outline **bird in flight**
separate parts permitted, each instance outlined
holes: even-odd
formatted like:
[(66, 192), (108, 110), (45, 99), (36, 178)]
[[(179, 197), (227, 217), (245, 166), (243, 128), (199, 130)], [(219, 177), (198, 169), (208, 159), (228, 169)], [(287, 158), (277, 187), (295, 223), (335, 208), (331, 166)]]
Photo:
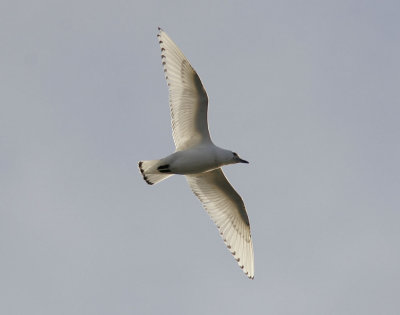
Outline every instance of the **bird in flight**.
[(248, 162), (240, 158), (237, 153), (216, 146), (212, 141), (209, 134), (207, 118), (208, 98), (205, 90), (199, 77), (179, 48), (162, 29), (158, 28), (159, 32), (157, 36), (161, 49), (161, 58), (168, 87), (173, 139), (177, 150), (163, 159), (155, 160), (140, 161), (138, 165), (144, 179), (150, 185), (155, 184), (175, 174), (185, 175), (190, 187), (212, 219), (216, 225), (227, 247), (233, 255), (240, 267), (250, 279), (254, 279), (254, 256), (248, 216), (242, 199), (226, 178), (221, 167), (225, 165)]

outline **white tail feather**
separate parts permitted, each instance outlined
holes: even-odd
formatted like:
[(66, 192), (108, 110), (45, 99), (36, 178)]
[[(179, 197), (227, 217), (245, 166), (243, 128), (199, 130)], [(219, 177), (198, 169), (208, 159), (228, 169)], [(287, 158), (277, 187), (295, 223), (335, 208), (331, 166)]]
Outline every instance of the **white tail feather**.
[(160, 165), (161, 161), (159, 160), (149, 160), (147, 161), (140, 161), (138, 164), (140, 170), (143, 176), (143, 178), (148, 184), (152, 185), (157, 183), (173, 175), (174, 174), (163, 173), (158, 170), (158, 168)]

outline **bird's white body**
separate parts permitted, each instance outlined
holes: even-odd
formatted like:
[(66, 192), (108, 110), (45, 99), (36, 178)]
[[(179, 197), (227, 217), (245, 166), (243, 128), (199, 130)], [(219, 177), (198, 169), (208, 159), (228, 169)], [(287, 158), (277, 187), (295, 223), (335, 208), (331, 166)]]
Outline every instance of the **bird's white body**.
[(208, 97), (199, 77), (183, 54), (166, 33), (160, 29), (158, 37), (161, 48), (164, 71), (168, 85), (173, 135), (176, 151), (167, 157), (157, 160), (139, 161), (139, 168), (145, 181), (149, 184), (155, 184), (175, 174), (185, 175), (192, 190), (199, 199), (217, 226), (225, 243), (247, 276), (252, 279), (254, 275), (254, 257), (249, 222), (243, 200), (230, 184), (223, 173), (221, 167), (225, 165), (239, 163), (248, 163), (233, 152), (214, 145), (209, 134), (207, 119)]
[(220, 148), (214, 145), (207, 144), (205, 145), (201, 145), (181, 151), (177, 151), (161, 160), (161, 164), (168, 164), (171, 173), (184, 175), (201, 173), (216, 169), (222, 166), (235, 163), (232, 160), (232, 155), (231, 151)]

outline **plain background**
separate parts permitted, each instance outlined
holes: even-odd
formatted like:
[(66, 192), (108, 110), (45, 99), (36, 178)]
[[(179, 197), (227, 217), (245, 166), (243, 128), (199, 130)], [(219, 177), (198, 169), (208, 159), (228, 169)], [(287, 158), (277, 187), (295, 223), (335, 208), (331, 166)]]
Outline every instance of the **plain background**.
[[(22, 1), (3, 0), (0, 4), (0, 314), (24, 314), (400, 314), (400, 165), (400, 62), (400, 1)], [(251, 164), (225, 167), (226, 175), (243, 198), (248, 209), (254, 243), (256, 276), (252, 282), (246, 278), (221, 240), (216, 229), (183, 177), (175, 176), (155, 186), (148, 186), (136, 168), (138, 160), (160, 158), (174, 151), (170, 125), (167, 87), (163, 74), (156, 34), (160, 25), (179, 46), (200, 75), (210, 98), (209, 117), (211, 135), (216, 144), (234, 151)]]

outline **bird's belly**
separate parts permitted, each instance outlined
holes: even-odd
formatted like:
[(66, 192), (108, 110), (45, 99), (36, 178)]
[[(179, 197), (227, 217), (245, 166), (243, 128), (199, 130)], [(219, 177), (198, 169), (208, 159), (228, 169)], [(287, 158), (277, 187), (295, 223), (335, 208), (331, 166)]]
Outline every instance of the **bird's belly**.
[(206, 156), (203, 157), (198, 155), (194, 158), (189, 155), (187, 156), (180, 157), (174, 161), (170, 162), (170, 167), (171, 173), (178, 174), (194, 174), (206, 172), (221, 167), (212, 157)]

